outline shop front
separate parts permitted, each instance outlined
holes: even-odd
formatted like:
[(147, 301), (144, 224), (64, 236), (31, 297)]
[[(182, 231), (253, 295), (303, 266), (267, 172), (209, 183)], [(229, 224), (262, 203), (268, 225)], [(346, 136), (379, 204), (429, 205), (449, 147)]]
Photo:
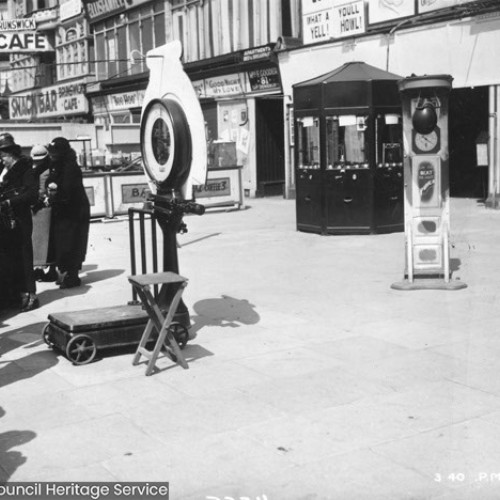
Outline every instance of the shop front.
[[(369, 2), (366, 11), (354, 7), (362, 2), (345, 2), (352, 7), (345, 9), (346, 17), (333, 19), (328, 36), (321, 39), (306, 39), (307, 45), (278, 54), (283, 91), (288, 98), (285, 117), (288, 123), (293, 123), (293, 85), (319, 76), (348, 62), (360, 61), (402, 76), (433, 74), (450, 74), (453, 78), (450, 96), (450, 140), (449, 144), (450, 166), (450, 196), (463, 196), (487, 199), (487, 203), (498, 205), (495, 200), (499, 198), (500, 160), (499, 132), (500, 128), (500, 66), (491, 63), (494, 59), (494, 48), (500, 44), (500, 12), (430, 23), (419, 25), (419, 14), (428, 16), (431, 9), (421, 12), (414, 6), (407, 12), (401, 13), (402, 20), (394, 26), (369, 34), (362, 26), (376, 27), (389, 19), (375, 3)], [(289, 197), (295, 196), (294, 155), (294, 142), (293, 129), (289, 127), (285, 139), (286, 167), (286, 192)], [(355, 36), (343, 36), (339, 28), (348, 19), (358, 18), (360, 29)], [(487, 160), (479, 163), (476, 150), (478, 137), (489, 137)], [(304, 16), (304, 22), (319, 23), (329, 17), (324, 13)], [(326, 31), (326, 25), (317, 29), (317, 33)], [(333, 34), (337, 38), (328, 40)]]
[[(215, 182), (213, 186), (219, 186), (221, 190), (233, 190), (242, 192), (245, 197), (265, 196), (282, 193), (285, 180), (284, 167), (284, 134), (282, 89), (279, 71), (271, 46), (264, 46), (232, 54), (226, 58), (219, 58), (219, 70), (208, 69), (214, 67), (213, 62), (203, 61), (203, 67), (198, 64), (186, 64), (186, 70), (200, 99), (205, 120), (208, 146), (208, 178), (224, 178), (225, 182)], [(237, 189), (230, 184), (241, 178), (241, 189)], [(209, 190), (213, 196), (222, 196), (215, 187)], [(237, 176), (233, 170), (241, 170)]]

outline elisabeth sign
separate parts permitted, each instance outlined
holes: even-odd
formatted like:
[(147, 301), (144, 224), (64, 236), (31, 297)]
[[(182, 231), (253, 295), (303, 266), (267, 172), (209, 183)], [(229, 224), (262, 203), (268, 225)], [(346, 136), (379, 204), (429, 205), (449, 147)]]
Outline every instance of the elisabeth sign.
[(87, 113), (89, 109), (88, 105), (88, 101), (85, 95), (85, 86), (82, 81), (69, 83), (37, 89), (32, 92), (14, 95), (9, 96), (9, 110), (11, 119), (21, 119), (44, 118), (80, 114)]

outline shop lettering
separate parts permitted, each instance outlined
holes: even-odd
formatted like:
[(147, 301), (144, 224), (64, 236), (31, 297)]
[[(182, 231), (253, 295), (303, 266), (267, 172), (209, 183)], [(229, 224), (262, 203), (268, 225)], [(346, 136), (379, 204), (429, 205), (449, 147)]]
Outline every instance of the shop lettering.
[(312, 14), (306, 17), (306, 23), (309, 27), (311, 37), (313, 40), (325, 38), (329, 37), (329, 13), (325, 12), (323, 17), (323, 13)]
[(6, 20), (0, 19), (0, 31), (15, 31), (19, 30), (32, 31), (36, 30), (36, 24), (34, 18), (30, 18), (26, 19), (16, 19)]
[(58, 93), (61, 98), (74, 96), (83, 94), (85, 89), (83, 84), (69, 84), (67, 85), (63, 85), (58, 88)]
[(224, 94), (230, 92), (238, 92), (240, 88), (238, 79), (225, 79), (221, 80), (212, 80), (208, 82), (210, 88), (214, 94)]
[(111, 12), (116, 10), (125, 8), (128, 5), (126, 4), (131, 2), (124, 0), (98, 0), (91, 3), (86, 4), (88, 14), (91, 18), (95, 18), (105, 14), (109, 14)]
[(135, 94), (122, 94), (120, 95), (112, 95), (111, 97), (115, 106), (131, 106), (136, 105), (137, 99), (137, 95)]
[(344, 33), (352, 31), (359, 31), (362, 27), (361, 23), (360, 18), (354, 18), (350, 19), (346, 19), (340, 22), (340, 29), (341, 33)]
[(36, 116), (36, 115), (50, 112), (57, 111), (57, 90), (52, 90), (52, 91), (44, 93), (21, 96), (15, 96), (11, 98), (11, 104), (12, 118), (16, 118), (30, 116)]
[(39, 51), (48, 50), (48, 46), (46, 36), (40, 33), (26, 32), (22, 33), (7, 33), (9, 34), (0, 33), (0, 50), (12, 51), (39, 50)]
[(79, 102), (78, 98), (75, 97), (67, 99), (64, 99), (63, 104), (64, 102), (63, 106), (66, 111), (78, 110), (79, 108)]

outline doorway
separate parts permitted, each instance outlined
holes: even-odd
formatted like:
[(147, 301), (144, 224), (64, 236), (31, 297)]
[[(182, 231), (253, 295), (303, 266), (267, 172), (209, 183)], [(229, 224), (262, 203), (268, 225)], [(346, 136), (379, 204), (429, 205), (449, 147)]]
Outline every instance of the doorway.
[(283, 195), (285, 180), (284, 143), (284, 129), (283, 100), (280, 96), (279, 98), (256, 98), (256, 122), (255, 126), (256, 134), (256, 165), (257, 185), (256, 196), (260, 197), (278, 195)]
[(459, 197), (477, 198), (483, 201), (488, 195), (488, 167), (477, 167), (476, 148), (476, 141), (481, 132), (488, 132), (488, 87), (453, 89), (450, 94), (449, 139), (450, 167), (450, 196)]

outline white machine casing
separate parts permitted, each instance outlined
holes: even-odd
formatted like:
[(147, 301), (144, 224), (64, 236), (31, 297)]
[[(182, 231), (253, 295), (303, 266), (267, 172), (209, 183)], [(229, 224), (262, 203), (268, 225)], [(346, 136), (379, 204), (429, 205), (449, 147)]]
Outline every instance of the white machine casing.
[[(192, 199), (193, 185), (205, 185), (207, 173), (207, 156), (205, 122), (198, 97), (188, 76), (185, 72), (181, 61), (182, 47), (180, 41), (175, 40), (164, 45), (148, 51), (146, 55), (146, 62), (150, 72), (150, 76), (143, 103), (141, 119), (141, 146), (146, 174), (157, 189), (172, 173), (173, 152), (166, 164), (160, 164), (155, 160), (151, 145), (147, 139), (143, 141), (143, 128), (146, 133), (153, 131), (148, 122), (148, 114), (155, 112), (156, 102), (161, 109), (161, 101), (177, 103), (183, 111), (187, 124), (187, 130), (183, 127), (180, 138), (191, 142), (191, 157), (185, 160), (191, 164), (183, 166), (184, 171), (189, 170), (186, 180), (182, 184), (179, 189), (184, 199)], [(170, 135), (173, 139), (171, 147), (174, 152), (179, 138), (179, 131), (169, 130)], [(187, 132), (191, 137), (184, 137)]]

